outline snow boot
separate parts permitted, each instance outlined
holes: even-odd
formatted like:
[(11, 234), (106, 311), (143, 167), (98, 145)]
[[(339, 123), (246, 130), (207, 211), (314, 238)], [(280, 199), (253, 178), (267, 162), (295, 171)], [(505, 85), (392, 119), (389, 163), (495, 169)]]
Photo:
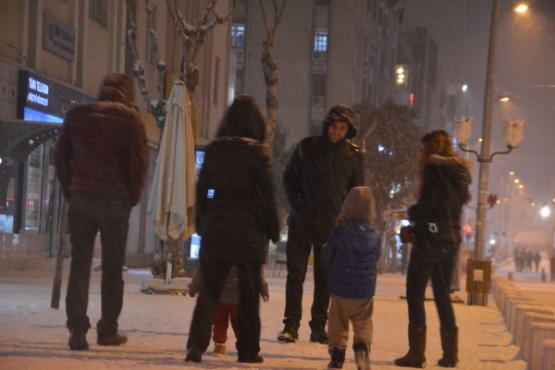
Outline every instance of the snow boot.
[(346, 350), (333, 347), (328, 350), (329, 353), (331, 357), (330, 363), (329, 361), (328, 365), (328, 369), (341, 369), (344, 363)]
[(407, 354), (403, 357), (396, 359), (394, 362), (396, 366), (405, 367), (424, 368), (426, 365), (425, 353), (426, 341), (426, 326), (420, 327), (410, 324), (409, 323), (408, 332), (409, 346), (409, 350)]
[(360, 342), (358, 343), (354, 343), (353, 347), (354, 353), (355, 361), (357, 365), (357, 370), (371, 370), (369, 356), (370, 346), (365, 343)]
[(118, 333), (118, 323), (109, 323), (102, 319), (97, 322), (97, 344), (105, 346), (118, 346), (127, 342), (128, 338), (124, 335)]
[(442, 327), (440, 330), (440, 334), (443, 353), (443, 357), (438, 360), (438, 365), (442, 367), (456, 367), (458, 360), (458, 330), (455, 326), (455, 330), (449, 330)]
[(299, 324), (286, 323), (282, 332), (279, 333), (277, 339), (281, 342), (289, 343), (296, 342), (298, 339), (298, 330)]
[(202, 351), (197, 347), (188, 347), (187, 352), (185, 360), (187, 362), (195, 362), (200, 363), (202, 359)]
[(310, 341), (310, 342), (324, 344), (328, 344), (329, 340), (328, 334), (327, 333), (325, 329), (325, 322), (321, 323), (322, 322), (315, 322), (311, 321), (309, 324), (311, 328)]
[(226, 347), (225, 343), (215, 343), (214, 348), (214, 353), (215, 355), (224, 356), (226, 355)]
[(87, 341), (86, 336), (87, 331), (82, 329), (71, 329), (70, 331), (70, 335), (68, 343), (71, 350), (88, 350), (89, 346)]

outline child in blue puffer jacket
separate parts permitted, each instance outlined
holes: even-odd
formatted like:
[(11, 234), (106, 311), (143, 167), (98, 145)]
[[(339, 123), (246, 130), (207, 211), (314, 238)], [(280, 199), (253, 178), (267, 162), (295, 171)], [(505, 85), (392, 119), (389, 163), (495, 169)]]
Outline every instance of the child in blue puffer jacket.
[(339, 369), (343, 366), (348, 339), (350, 321), (353, 327), (353, 346), (356, 362), (359, 370), (370, 369), (369, 355), (372, 339), (373, 328), (372, 324), (373, 302), (375, 292), (377, 273), (377, 264), (380, 254), (380, 239), (378, 233), (372, 223), (375, 218), (375, 204), (371, 188), (364, 186), (352, 188), (344, 201), (334, 229), (330, 234), (327, 244), (322, 255), (322, 261), (329, 268), (328, 279), (328, 287), (331, 297), (328, 319), (329, 349), (331, 360), (328, 365), (328, 369)]

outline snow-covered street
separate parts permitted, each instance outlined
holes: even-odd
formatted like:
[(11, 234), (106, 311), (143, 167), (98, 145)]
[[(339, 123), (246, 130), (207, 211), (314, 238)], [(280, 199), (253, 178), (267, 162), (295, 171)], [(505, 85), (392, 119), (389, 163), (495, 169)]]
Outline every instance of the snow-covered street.
[[(100, 272), (92, 271), (89, 313), (93, 327), (88, 333), (89, 351), (70, 351), (67, 345), (68, 333), (65, 327), (65, 286), (67, 282), (67, 259), (65, 266), (60, 310), (52, 309), (50, 305), (54, 259), (30, 261), (16, 269), (3, 268), (0, 272), (0, 369), (176, 369), (180, 368), (201, 369), (239, 369), (243, 368), (280, 369), (325, 369), (329, 359), (326, 346), (309, 342), (308, 316), (311, 302), (312, 281), (310, 272), (305, 283), (304, 316), (301, 326), (299, 343), (285, 344), (276, 341), (276, 335), (281, 330), (284, 305), (285, 271), (279, 276), (272, 277), (273, 267), (267, 265), (266, 274), (270, 289), (270, 302), (261, 303), (262, 330), (261, 347), (264, 363), (255, 365), (237, 364), (232, 330), (228, 329), (228, 356), (222, 357), (213, 356), (211, 343), (200, 364), (184, 362), (186, 342), (195, 299), (180, 295), (148, 295), (140, 292), (140, 282), (151, 277), (147, 269), (130, 269), (125, 274), (125, 292), (123, 313), (120, 319), (120, 331), (129, 336), (129, 343), (120, 347), (99, 347), (95, 342), (94, 324), (99, 319), (100, 299), (99, 289)], [(493, 298), (487, 307), (454, 304), (460, 332), (459, 369), (485, 369), (524, 370), (527, 364), (518, 357), (519, 348), (512, 344), (512, 335), (507, 331)], [(396, 369), (392, 360), (405, 354), (408, 347), (406, 333), (407, 321), (406, 302), (399, 297), (404, 294), (404, 276), (400, 274), (379, 274), (374, 317), (374, 342), (372, 346), (371, 359), (373, 369)], [(426, 306), (428, 317), (427, 368), (439, 368), (435, 364), (441, 353), (437, 315), (432, 301), (427, 301)], [(544, 297), (555, 297), (552, 283), (515, 276), (515, 282), (525, 284), (526, 289)], [(352, 350), (348, 350), (344, 369), (355, 369)], [(466, 302), (464, 286), (457, 295)]]

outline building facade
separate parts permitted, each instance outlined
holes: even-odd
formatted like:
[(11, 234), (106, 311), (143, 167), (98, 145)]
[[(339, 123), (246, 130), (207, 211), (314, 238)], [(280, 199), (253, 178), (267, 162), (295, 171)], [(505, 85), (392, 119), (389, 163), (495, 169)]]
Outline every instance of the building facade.
[[(329, 0), (288, 1), (274, 48), (274, 53), (279, 72), (278, 90), (279, 108), (277, 125), (282, 127), (287, 134), (287, 148), (306, 136), (321, 133), (323, 117), (332, 106), (339, 104), (350, 106), (365, 101), (377, 106), (392, 98), (395, 89), (393, 77), (397, 53), (398, 37), (402, 14), (402, 1), (379, 1), (363, 0), (351, 1)], [(234, 81), (233, 93), (253, 95), (259, 102), (264, 103), (266, 91), (261, 63), (262, 46), (266, 36), (260, 1), (238, 0), (232, 26), (232, 64), (230, 81)], [(273, 21), (272, 1), (264, 1), (267, 18)]]
[[(60, 131), (64, 113), (74, 105), (94, 100), (103, 77), (111, 71), (133, 75), (137, 62), (131, 46), (136, 48), (149, 98), (163, 100), (168, 97), (173, 81), (182, 76), (184, 55), (183, 36), (173, 18), (176, 10), (168, 9), (169, 2), (161, 0), (142, 1), (132, 0), (24, 0), (0, 2), (0, 248), (3, 257), (52, 257), (58, 249), (62, 198), (55, 174), (53, 159), (56, 138)], [(199, 79), (192, 100), (195, 108), (196, 142), (201, 144), (210, 141), (227, 106), (228, 98), (227, 84), (229, 51), (229, 26), (225, 23), (216, 26), (206, 34), (195, 58), (199, 71)], [(145, 212), (150, 185), (148, 181), (140, 204), (132, 210), (126, 261), (129, 266), (148, 266), (156, 249), (157, 239), (150, 219)], [(160, 131), (138, 88), (137, 103), (143, 116), (149, 139), (150, 155), (150, 176), (154, 171)], [(195, 26), (205, 13), (209, 0), (177, 2), (187, 24)], [(216, 6), (217, 13), (226, 14), (231, 1), (219, 0)], [(136, 27), (133, 39), (127, 36), (133, 23)], [(158, 74), (160, 60), (165, 66), (164, 74)]]

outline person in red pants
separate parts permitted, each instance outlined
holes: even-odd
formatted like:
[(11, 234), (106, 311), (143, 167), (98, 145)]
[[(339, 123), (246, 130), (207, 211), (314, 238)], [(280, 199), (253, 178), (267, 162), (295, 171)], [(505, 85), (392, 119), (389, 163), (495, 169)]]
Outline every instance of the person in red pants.
[[(238, 330), (237, 319), (239, 300), (239, 277), (236, 267), (232, 266), (229, 270), (217, 306), (212, 331), (212, 338), (214, 342), (214, 354), (225, 356), (226, 354), (227, 331), (230, 323), (236, 338), (239, 336)], [(202, 286), (202, 276), (199, 268), (196, 272), (189, 286), (188, 292), (189, 296), (194, 297), (200, 290)], [(261, 274), (261, 289), (260, 294), (264, 301), (268, 301), (269, 298), (268, 285), (262, 272)]]

